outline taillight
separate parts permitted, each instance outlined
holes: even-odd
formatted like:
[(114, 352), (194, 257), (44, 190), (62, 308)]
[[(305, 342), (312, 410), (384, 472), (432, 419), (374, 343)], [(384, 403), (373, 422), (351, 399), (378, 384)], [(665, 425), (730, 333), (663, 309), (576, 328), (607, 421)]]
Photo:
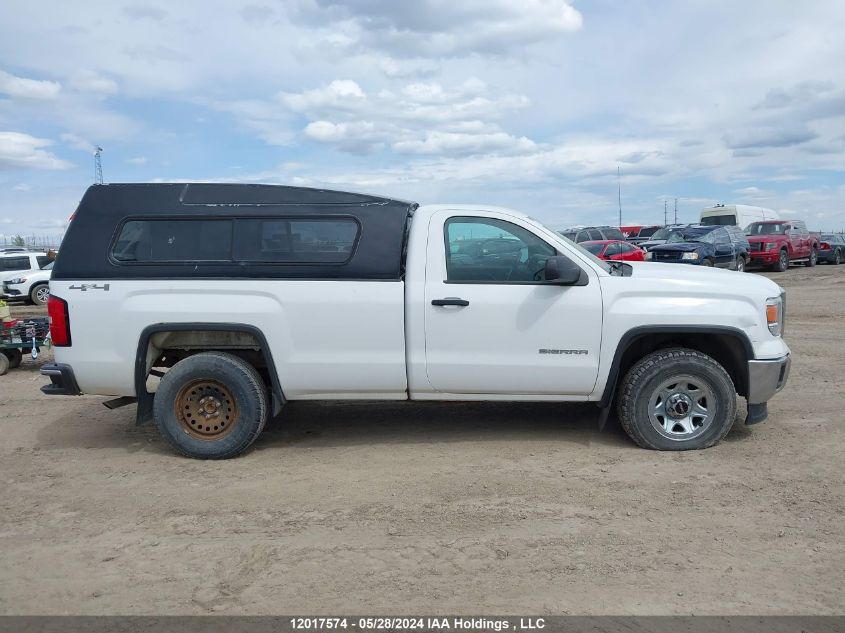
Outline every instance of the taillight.
[(71, 336), (67, 302), (59, 297), (51, 294), (48, 300), (48, 313), (50, 320), (50, 332), (52, 344), (57, 347), (66, 347), (71, 346)]
[(831, 248), (830, 247), (829, 243), (823, 242), (821, 242), (820, 245), (820, 249), (823, 250), (828, 250)]

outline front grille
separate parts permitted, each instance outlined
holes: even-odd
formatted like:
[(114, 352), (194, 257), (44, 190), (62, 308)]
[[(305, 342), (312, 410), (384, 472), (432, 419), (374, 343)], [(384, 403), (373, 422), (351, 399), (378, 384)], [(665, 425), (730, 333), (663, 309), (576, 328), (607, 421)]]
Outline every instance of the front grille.
[(666, 251), (654, 251), (653, 256), (654, 260), (665, 261), (676, 261), (680, 258), (681, 254), (680, 252)]
[(752, 252), (755, 252), (763, 250), (762, 247), (763, 247), (763, 243), (759, 242), (749, 243), (751, 253)]

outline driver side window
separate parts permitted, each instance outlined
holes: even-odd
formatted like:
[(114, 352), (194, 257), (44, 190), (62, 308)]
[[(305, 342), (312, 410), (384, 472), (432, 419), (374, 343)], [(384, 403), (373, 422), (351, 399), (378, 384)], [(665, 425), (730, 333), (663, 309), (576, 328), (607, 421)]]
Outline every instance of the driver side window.
[(470, 217), (454, 217), (448, 219), (444, 227), (446, 252), (447, 281), (490, 283), (503, 282), (537, 282), (541, 280), (547, 257), (557, 254), (556, 249), (531, 232), (515, 224), (494, 218)]

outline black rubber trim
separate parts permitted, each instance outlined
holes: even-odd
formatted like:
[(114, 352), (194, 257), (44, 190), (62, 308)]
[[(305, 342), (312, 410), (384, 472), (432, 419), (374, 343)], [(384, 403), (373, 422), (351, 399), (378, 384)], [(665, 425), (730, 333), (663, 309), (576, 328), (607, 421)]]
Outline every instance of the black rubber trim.
[(40, 370), (41, 374), (47, 376), (51, 379), (51, 384), (41, 386), (41, 391), (47, 395), (68, 395), (75, 396), (82, 395), (71, 366), (66, 364), (51, 364), (43, 364)]
[(255, 337), (260, 343), (271, 379), (271, 386), (273, 398), (273, 416), (278, 415), (286, 401), (281, 386), (269, 346), (263, 332), (256, 327), (248, 324), (191, 322), (187, 323), (160, 323), (147, 326), (140, 334), (135, 363), (135, 386), (137, 402), (136, 424), (139, 425), (153, 418), (153, 394), (146, 391), (146, 355), (151, 335), (161, 332), (178, 331), (218, 331), (247, 333)]
[(737, 328), (726, 326), (665, 325), (656, 325), (652, 326), (640, 326), (627, 331), (621, 338), (617, 346), (602, 397), (599, 403), (600, 408), (607, 408), (611, 405), (616, 389), (622, 357), (629, 347), (639, 338), (653, 334), (715, 334), (732, 336), (742, 343), (746, 356), (746, 361), (755, 359), (753, 347), (745, 332)]
[(752, 425), (760, 423), (767, 419), (768, 415), (767, 403), (761, 403), (759, 404), (748, 404), (747, 409), (747, 416), (745, 420), (745, 425)]

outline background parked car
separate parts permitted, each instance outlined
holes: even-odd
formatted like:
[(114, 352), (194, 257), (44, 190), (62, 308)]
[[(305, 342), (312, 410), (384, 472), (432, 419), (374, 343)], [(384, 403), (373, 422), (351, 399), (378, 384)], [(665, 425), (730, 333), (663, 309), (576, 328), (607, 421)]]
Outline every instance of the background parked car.
[(15, 251), (13, 250), (0, 253), (0, 279), (8, 277), (7, 273), (29, 271), (37, 271), (52, 261), (48, 255), (42, 252)]
[(580, 243), (581, 246), (601, 259), (611, 261), (645, 261), (645, 251), (625, 241), (613, 240), (604, 240), (602, 241), (589, 241)]
[(596, 226), (594, 227), (581, 227), (563, 230), (559, 231), (560, 234), (574, 242), (579, 243), (589, 241), (596, 241), (613, 240), (624, 241), (625, 237), (618, 227), (604, 226)]
[(36, 305), (45, 305), (49, 297), (49, 282), (52, 272), (53, 262), (50, 262), (41, 269), (26, 271), (3, 280), (0, 286), (3, 298), (8, 299), (24, 299)]
[(671, 234), (681, 228), (683, 228), (690, 225), (678, 224), (672, 224), (657, 229), (649, 238), (641, 239), (637, 239), (629, 240), (633, 243), (646, 250), (649, 250), (653, 247), (665, 243)]
[(774, 220), (750, 223), (745, 230), (750, 246), (751, 263), (772, 268), (779, 272), (785, 271), (790, 263), (803, 261), (808, 266), (815, 266), (818, 257), (819, 247), (819, 240), (809, 232), (804, 222), (799, 220)]
[(651, 225), (639, 227), (637, 231), (635, 232), (628, 233), (626, 238), (628, 242), (639, 245), (641, 243), (647, 241), (659, 230), (664, 227), (661, 225)]
[(749, 254), (749, 244), (743, 232), (736, 226), (714, 226), (690, 225), (673, 231), (665, 244), (654, 246), (646, 255), (646, 259), (650, 261), (712, 266), (741, 271), (745, 270)]
[(838, 265), (845, 259), (845, 238), (842, 234), (826, 233), (820, 234), (818, 257), (818, 261)]

